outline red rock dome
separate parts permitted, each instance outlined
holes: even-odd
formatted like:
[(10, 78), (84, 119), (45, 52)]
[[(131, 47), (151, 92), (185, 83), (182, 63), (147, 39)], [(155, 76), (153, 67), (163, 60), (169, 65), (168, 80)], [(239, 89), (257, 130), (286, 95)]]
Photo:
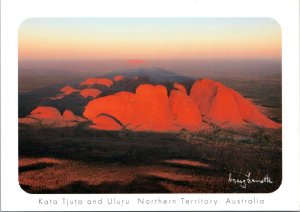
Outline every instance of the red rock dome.
[(80, 91), (70, 86), (66, 86), (61, 89), (59, 90), (65, 95), (69, 95), (75, 92), (76, 92)]
[(80, 93), (80, 95), (84, 97), (85, 98), (86, 98), (90, 97), (95, 98), (101, 94), (102, 92), (98, 89), (93, 88), (89, 88), (87, 89), (83, 89)]
[(136, 102), (135, 109), (137, 113), (136, 119), (140, 120), (142, 124), (139, 128), (139, 130), (163, 131), (173, 131), (179, 128), (174, 124), (174, 116), (172, 113), (166, 87), (159, 85), (141, 84), (136, 90), (136, 97), (137, 101)]
[(121, 125), (112, 118), (111, 118), (107, 116), (99, 116), (93, 120), (94, 125), (91, 125), (90, 127), (95, 129), (104, 130), (116, 131), (124, 129), (123, 128), (123, 126)]
[(103, 85), (109, 87), (111, 87), (113, 85), (113, 81), (111, 79), (107, 78), (89, 78), (87, 79), (80, 84), (81, 85)]
[(58, 110), (59, 109), (53, 108), (55, 107), (43, 106), (39, 106), (31, 112), (30, 117), (32, 117), (38, 119), (61, 119), (62, 117), (62, 116)]
[[(89, 102), (85, 109), (84, 114), (85, 117), (91, 120), (100, 127), (94, 127), (99, 129), (102, 125), (97, 118), (102, 115), (114, 117), (112, 119), (121, 124), (115, 124), (109, 124), (119, 129), (119, 125), (124, 126), (125, 128), (140, 131), (169, 131), (179, 129), (175, 124), (175, 119), (172, 113), (166, 87), (159, 85), (142, 84), (136, 89), (136, 93), (125, 92), (121, 92), (111, 95), (95, 99)], [(108, 121), (112, 123), (114, 121), (110, 120)], [(105, 122), (109, 120), (106, 119)]]
[(31, 125), (41, 124), (41, 125), (53, 127), (65, 127), (74, 126), (81, 122), (87, 121), (87, 120), (79, 116), (75, 116), (73, 112), (69, 110), (65, 110), (62, 116), (60, 112), (56, 109), (57, 108), (46, 106), (38, 106), (37, 108), (32, 111), (30, 115), (24, 118), (19, 118), (19, 123)]
[(197, 105), (193, 99), (189, 96), (186, 93), (186, 92), (185, 88), (180, 86), (181, 90), (172, 90), (169, 97), (170, 101), (171, 109), (172, 112), (175, 116), (175, 120), (178, 126), (185, 129), (192, 131), (197, 131), (201, 129), (202, 124), (202, 120), (200, 112)]
[(229, 88), (218, 82), (206, 79), (201, 79), (203, 80), (198, 80), (193, 84), (190, 95), (198, 106), (201, 113), (207, 121), (223, 126), (235, 127), (237, 126), (241, 127), (247, 122), (263, 127), (272, 128), (280, 126), (273, 121), (269, 119), (258, 110), (253, 103), (243, 97), (238, 93), (232, 89)]
[(117, 81), (115, 82), (120, 81), (124, 79), (124, 76), (120, 75), (118, 75), (114, 77), (114, 81)]
[(68, 121), (72, 121), (83, 122), (87, 120), (83, 118), (74, 114), (71, 110), (65, 110), (63, 114), (63, 116), (64, 120)]

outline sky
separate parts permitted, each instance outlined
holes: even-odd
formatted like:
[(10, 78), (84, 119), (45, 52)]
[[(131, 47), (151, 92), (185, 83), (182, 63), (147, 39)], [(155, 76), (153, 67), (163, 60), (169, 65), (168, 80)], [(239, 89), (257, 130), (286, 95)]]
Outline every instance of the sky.
[(266, 18), (32, 18), (24, 21), (19, 29), (19, 60), (42, 60), (83, 59), (124, 59), (128, 60), (135, 59), (147, 60), (154, 59), (196, 59), (219, 58), (238, 59), (242, 58), (281, 59), (281, 30), (279, 25), (274, 20)]

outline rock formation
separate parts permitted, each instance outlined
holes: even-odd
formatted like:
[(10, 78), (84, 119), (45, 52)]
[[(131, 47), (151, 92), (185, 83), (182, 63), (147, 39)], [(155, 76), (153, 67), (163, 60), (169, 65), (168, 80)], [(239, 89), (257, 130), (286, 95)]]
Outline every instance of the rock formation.
[(56, 108), (47, 106), (39, 106), (30, 113), (31, 114), (24, 118), (19, 118), (19, 123), (31, 125), (35, 125), (40, 124), (43, 126), (56, 127), (63, 127), (74, 126), (81, 122), (83, 122), (87, 121), (87, 120), (79, 116), (74, 115), (72, 111), (66, 109), (62, 116), (61, 114)]
[(66, 86), (60, 89), (61, 93), (54, 97), (50, 97), (50, 99), (54, 100), (58, 100), (62, 99), (66, 96), (71, 94), (75, 92), (79, 92), (81, 90), (76, 89), (71, 86)]
[(179, 90), (174, 90), (176, 89), (171, 90), (169, 99), (170, 99), (171, 110), (172, 112), (175, 116), (175, 120), (178, 126), (182, 126), (181, 127), (191, 131), (197, 131), (201, 129), (202, 124), (202, 120), (200, 112), (197, 105), (193, 99), (189, 96), (186, 94), (186, 90), (184, 86), (180, 84), (176, 83), (175, 82), (174, 87), (178, 89), (179, 87)]
[[(194, 81), (189, 96), (185, 87), (179, 83), (174, 83), (169, 95), (165, 86), (161, 85), (142, 84), (137, 87), (135, 93), (124, 91), (118, 92), (107, 96), (99, 97), (102, 92), (98, 89), (92, 88), (87, 88), (80, 91), (70, 86), (66, 86), (60, 90), (62, 93), (55, 97), (50, 98), (59, 99), (76, 92), (85, 98), (91, 97), (95, 98), (89, 102), (84, 109), (83, 115), (86, 119), (76, 115), (71, 110), (64, 110), (63, 116), (55, 107), (40, 106), (33, 110), (27, 117), (18, 119), (20, 123), (32, 125), (39, 124), (56, 127), (74, 126), (81, 122), (89, 120), (93, 122), (91, 128), (102, 130), (119, 130), (126, 129), (136, 131), (176, 131), (184, 129), (191, 131), (197, 131), (205, 129), (212, 124), (216, 125), (222, 128), (241, 128), (251, 125), (267, 128), (279, 128), (281, 125), (273, 121), (259, 111), (255, 104), (254, 104), (234, 90), (218, 82), (206, 79), (203, 79)], [(109, 87), (113, 85), (113, 81), (107, 78), (90, 78), (81, 83), (81, 85), (103, 85)], [(114, 78), (115, 83), (122, 80), (124, 76), (118, 75)]]
[(116, 82), (120, 81), (124, 79), (124, 76), (120, 75), (118, 75), (114, 77), (114, 81)]
[(79, 90), (74, 88), (70, 86), (66, 86), (61, 89), (59, 90), (65, 95), (69, 95), (75, 92), (78, 92)]
[(269, 119), (259, 111), (253, 103), (243, 97), (238, 93), (232, 89), (229, 88), (218, 82), (206, 79), (201, 79), (203, 80), (198, 80), (193, 84), (190, 95), (196, 103), (201, 113), (206, 121), (225, 127), (243, 127), (246, 123), (250, 123), (262, 127), (271, 128), (275, 128), (281, 126), (273, 121)]
[(31, 112), (30, 117), (38, 119), (53, 119), (51, 120), (61, 119), (62, 117), (60, 113), (56, 108), (47, 106), (39, 106)]
[(98, 97), (102, 92), (98, 89), (92, 88), (86, 88), (88, 89), (83, 89), (80, 93), (80, 95), (84, 97), (85, 98), (91, 97), (94, 98)]
[(121, 92), (104, 97), (98, 98), (89, 102), (85, 109), (84, 114), (85, 117), (91, 120), (96, 124), (96, 119), (99, 126), (100, 121), (95, 118), (103, 116), (112, 117), (113, 120), (120, 123), (119, 125), (113, 125), (117, 131), (120, 127), (120, 125), (128, 129), (143, 131), (168, 131), (180, 128), (175, 125), (174, 119), (174, 115), (172, 114), (169, 100), (165, 86), (157, 85), (143, 84), (136, 89), (136, 93), (125, 92)]
[(86, 85), (103, 85), (109, 87), (111, 87), (113, 85), (113, 81), (111, 79), (107, 78), (89, 78), (87, 79), (80, 84), (81, 86)]
[(83, 122), (87, 121), (87, 120), (81, 117), (76, 115), (70, 110), (65, 110), (63, 114), (63, 116), (64, 120), (68, 121)]
[(90, 126), (92, 128), (102, 130), (111, 130), (109, 131), (122, 130), (123, 128), (124, 127), (120, 124), (114, 119), (108, 116), (103, 115), (99, 115), (101, 116), (96, 117), (93, 121), (94, 124)]

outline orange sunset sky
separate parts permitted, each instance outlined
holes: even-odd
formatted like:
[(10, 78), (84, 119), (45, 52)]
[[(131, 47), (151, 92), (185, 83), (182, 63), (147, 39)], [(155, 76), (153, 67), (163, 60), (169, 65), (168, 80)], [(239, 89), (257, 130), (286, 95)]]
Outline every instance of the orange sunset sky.
[(274, 20), (265, 18), (96, 18), (34, 18), (25, 20), (20, 27), (19, 32), (19, 60), (46, 60), (69, 59), (167, 59), (179, 58), (181, 59), (196, 58), (260, 58), (281, 59), (281, 34), (280, 27)]

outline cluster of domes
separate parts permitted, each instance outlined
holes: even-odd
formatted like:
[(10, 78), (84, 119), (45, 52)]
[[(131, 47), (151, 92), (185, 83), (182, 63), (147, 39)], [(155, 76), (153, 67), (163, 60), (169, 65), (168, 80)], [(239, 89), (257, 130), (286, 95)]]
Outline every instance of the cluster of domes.
[[(72, 111), (68, 110), (64, 111), (63, 116), (55, 107), (40, 106), (31, 112), (31, 114), (24, 118), (20, 118), (20, 123), (31, 124), (42, 123), (55, 126), (73, 126), (81, 122), (89, 120), (91, 128), (102, 130), (119, 130), (126, 129), (136, 131), (176, 131), (184, 129), (191, 131), (198, 131), (204, 128), (202, 122), (215, 124), (220, 127), (228, 128), (239, 128), (244, 127), (250, 124), (267, 128), (279, 128), (281, 125), (273, 121), (258, 110), (256, 106), (233, 89), (229, 88), (222, 84), (208, 79), (201, 79), (195, 81), (191, 89), (190, 94), (188, 94), (185, 87), (179, 83), (174, 83), (169, 95), (166, 87), (163, 85), (141, 84), (136, 88), (135, 92), (122, 91), (109, 95), (101, 96), (102, 91), (95, 88), (87, 88), (80, 90), (67, 86), (61, 89), (61, 94), (53, 98), (62, 98), (67, 95), (77, 92), (85, 98), (90, 97), (94, 98), (85, 106), (82, 117), (75, 115)], [(116, 82), (123, 80), (123, 76), (118, 75), (112, 80), (108, 78), (90, 78), (82, 82), (80, 86), (102, 85), (109, 88)]]

